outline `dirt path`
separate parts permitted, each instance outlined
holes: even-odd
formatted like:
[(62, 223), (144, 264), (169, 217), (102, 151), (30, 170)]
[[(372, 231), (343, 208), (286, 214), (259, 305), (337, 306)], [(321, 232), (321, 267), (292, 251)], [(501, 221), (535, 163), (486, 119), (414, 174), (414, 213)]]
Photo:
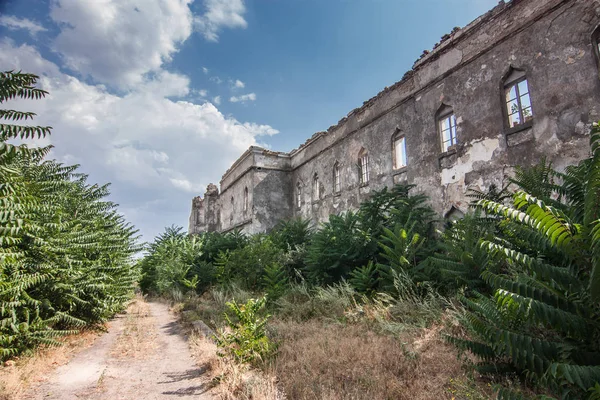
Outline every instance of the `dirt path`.
[(109, 332), (96, 341), (93, 346), (77, 355), (67, 364), (60, 367), (49, 377), (48, 381), (31, 390), (25, 398), (39, 400), (59, 399), (63, 400), (100, 399), (189, 399), (212, 399), (206, 391), (210, 388), (208, 379), (203, 376), (205, 371), (197, 366), (191, 356), (188, 345), (175, 318), (168, 310), (166, 305), (158, 303), (148, 303), (138, 300), (129, 309), (127, 314), (118, 317), (109, 324)]

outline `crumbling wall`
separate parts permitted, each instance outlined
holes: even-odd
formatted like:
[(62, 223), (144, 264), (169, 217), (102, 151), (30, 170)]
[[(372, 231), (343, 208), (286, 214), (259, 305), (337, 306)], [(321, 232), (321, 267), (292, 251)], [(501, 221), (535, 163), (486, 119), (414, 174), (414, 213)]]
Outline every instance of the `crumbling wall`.
[[(435, 210), (442, 216), (455, 217), (467, 211), (468, 203), (466, 194), (469, 188), (485, 190), (493, 183), (501, 187), (517, 165), (533, 165), (545, 157), (560, 169), (589, 156), (589, 129), (592, 122), (600, 119), (600, 86), (598, 58), (593, 47), (592, 34), (600, 24), (600, 0), (513, 0), (499, 5), (462, 29), (455, 29), (430, 51), (425, 51), (399, 82), (385, 89), (324, 132), (316, 133), (302, 145), (287, 155), (252, 147), (225, 174), (221, 183), (221, 190), (239, 193), (237, 186), (250, 185), (253, 199), (252, 214), (245, 230), (253, 232), (268, 230), (279, 220), (293, 215), (311, 219), (315, 224), (343, 211), (354, 209), (374, 191), (400, 182), (417, 185), (414, 190), (428, 195)], [(516, 69), (524, 72), (528, 82), (534, 119), (518, 128), (508, 127), (503, 79)], [(436, 112), (450, 106), (456, 115), (458, 144), (443, 153)], [(394, 170), (392, 140), (396, 133), (405, 136), (408, 162), (406, 167)], [(358, 155), (362, 148), (369, 152), (369, 184), (359, 183)], [(340, 168), (341, 190), (335, 194), (333, 165), (337, 162)], [(233, 212), (235, 222), (239, 211), (228, 206), (222, 195), (218, 205), (225, 214)], [(317, 197), (314, 183), (315, 175), (320, 183)]]
[[(593, 56), (591, 34), (600, 22), (599, 2), (585, 1), (524, 1), (502, 4), (464, 29), (447, 36), (444, 42), (415, 63), (414, 70), (392, 89), (387, 89), (326, 132), (316, 134), (301, 148), (291, 153), (295, 184), (302, 184), (302, 204), (294, 207), (296, 215), (322, 222), (330, 214), (354, 208), (373, 190), (401, 182), (416, 184), (416, 190), (429, 196), (436, 211), (442, 216), (454, 209), (465, 212), (469, 203), (465, 195), (469, 188), (485, 190), (493, 183), (502, 186), (516, 165), (532, 165), (545, 157), (560, 169), (587, 156), (589, 152), (588, 133), (591, 122), (600, 118), (600, 84), (597, 64)], [(532, 126), (515, 132), (505, 126), (503, 79), (512, 68), (523, 69), (528, 79), (534, 116)], [(458, 144), (451, 152), (442, 152), (436, 113), (444, 104), (453, 108), (458, 124)], [(408, 161), (406, 168), (394, 170), (392, 163), (392, 137), (398, 132), (405, 135)], [(370, 180), (368, 185), (359, 185), (358, 152), (364, 147), (369, 153)], [(333, 165), (341, 162), (342, 192), (334, 194)], [(316, 173), (322, 186), (320, 199), (314, 199), (312, 181)]]

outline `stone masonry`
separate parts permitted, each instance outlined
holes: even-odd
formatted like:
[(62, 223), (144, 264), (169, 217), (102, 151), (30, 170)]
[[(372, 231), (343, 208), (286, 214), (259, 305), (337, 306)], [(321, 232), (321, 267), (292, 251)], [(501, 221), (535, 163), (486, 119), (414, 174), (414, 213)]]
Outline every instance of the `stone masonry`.
[(316, 133), (302, 145), (288, 154), (252, 146), (222, 176), (219, 189), (211, 183), (204, 197), (193, 198), (188, 233), (239, 229), (248, 233), (266, 232), (281, 220), (296, 217), (308, 218), (315, 223), (325, 221), (329, 215), (356, 208), (373, 191), (402, 182), (416, 185), (414, 190), (428, 195), (435, 210), (443, 217), (453, 218), (467, 211), (468, 203), (465, 196), (469, 188), (485, 190), (493, 183), (502, 187), (517, 165), (527, 166), (537, 163), (544, 157), (560, 169), (589, 156), (589, 130), (592, 123), (600, 118), (599, 40), (600, 34), (600, 0), (514, 0), (503, 2), (462, 29), (455, 28), (429, 51), (425, 51), (401, 80), (364, 103), (326, 131)]

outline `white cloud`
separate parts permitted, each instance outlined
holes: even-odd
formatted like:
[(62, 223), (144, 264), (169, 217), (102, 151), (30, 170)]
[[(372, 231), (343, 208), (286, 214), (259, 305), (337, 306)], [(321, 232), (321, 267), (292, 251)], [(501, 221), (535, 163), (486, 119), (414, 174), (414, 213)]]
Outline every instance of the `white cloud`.
[(221, 84), (223, 82), (221, 78), (217, 76), (213, 76), (209, 78), (209, 80), (218, 84)]
[(236, 81), (231, 81), (232, 88), (236, 89), (240, 89), (245, 87), (245, 85), (242, 81), (238, 80), (234, 80)]
[(218, 41), (218, 34), (222, 28), (247, 28), (247, 23), (243, 16), (246, 11), (244, 0), (204, 0), (206, 12), (202, 16), (194, 18), (195, 26), (198, 31), (203, 34), (206, 39), (210, 41)]
[(0, 41), (0, 53), (7, 68), (14, 68), (42, 75), (39, 85), (51, 93), (46, 99), (35, 101), (25, 100), (11, 101), (10, 107), (38, 113), (35, 124), (54, 126), (50, 141), (56, 146), (51, 156), (65, 162), (82, 164), (82, 171), (88, 173), (92, 182), (112, 182), (113, 199), (126, 210), (126, 214), (148, 239), (167, 225), (174, 223), (186, 226), (191, 194), (200, 195), (208, 182), (218, 182), (220, 176), (249, 146), (259, 144), (260, 137), (276, 134), (277, 130), (270, 126), (247, 122), (243, 123), (224, 115), (210, 101), (200, 104), (184, 101), (175, 101), (167, 97), (190, 92), (188, 78), (182, 75), (163, 72), (145, 80), (135, 88), (122, 95), (111, 94), (104, 85), (92, 85), (60, 72), (56, 65), (42, 58), (35, 48), (25, 45), (17, 47), (7, 39)]
[(209, 73), (209, 69), (205, 67), (202, 67), (202, 70), (204, 74), (208, 74)]
[(51, 18), (60, 25), (61, 30), (53, 44), (53, 48), (61, 54), (67, 66), (85, 76), (91, 76), (97, 81), (127, 89), (144, 81), (144, 74), (159, 71), (162, 65), (170, 60), (178, 45), (187, 39), (192, 32), (193, 17), (188, 4), (193, 0), (62, 0), (52, 2), (50, 14)]
[(213, 98), (213, 102), (217, 105), (220, 105), (221, 103), (221, 96), (217, 96)]
[(33, 21), (26, 18), (19, 18), (14, 16), (6, 15), (0, 15), (0, 25), (5, 27), (11, 30), (23, 29), (28, 31), (30, 35), (35, 36), (39, 33), (48, 30), (41, 25)]
[(229, 100), (234, 103), (238, 102), (255, 101), (256, 99), (256, 94), (254, 93), (250, 93), (248, 94), (247, 94), (239, 96), (231, 96)]

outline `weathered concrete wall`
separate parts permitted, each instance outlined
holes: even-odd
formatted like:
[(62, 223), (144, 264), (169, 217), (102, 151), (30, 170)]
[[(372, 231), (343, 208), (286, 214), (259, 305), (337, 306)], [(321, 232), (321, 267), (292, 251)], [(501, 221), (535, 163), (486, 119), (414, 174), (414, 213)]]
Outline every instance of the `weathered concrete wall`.
[[(293, 214), (318, 222), (327, 219), (328, 215), (355, 208), (374, 190), (400, 182), (415, 184), (417, 190), (429, 196), (436, 211), (443, 215), (453, 208), (466, 212), (467, 204), (465, 194), (469, 188), (486, 189), (493, 183), (501, 186), (517, 165), (532, 165), (547, 157), (558, 169), (574, 163), (590, 154), (587, 133), (592, 122), (600, 119), (600, 84), (597, 58), (594, 53), (592, 34), (600, 23), (600, 0), (514, 0), (499, 5), (464, 28), (445, 36), (433, 51), (424, 54), (402, 80), (366, 102), (325, 132), (318, 132), (299, 148), (289, 154), (273, 153), (278, 161), (276, 178), (259, 180), (277, 182), (279, 186), (254, 184), (254, 199), (261, 198), (260, 212), (253, 217), (267, 222), (254, 225), (257, 230), (269, 229), (277, 219)], [(534, 119), (519, 128), (508, 128), (503, 80), (512, 69), (524, 71), (528, 82)], [(457, 123), (457, 145), (443, 154), (436, 115), (440, 107), (453, 108)], [(393, 162), (392, 137), (399, 132), (405, 137), (408, 162), (406, 167), (394, 171)], [(368, 151), (370, 179), (367, 185), (359, 184), (358, 155), (362, 148)], [(333, 167), (337, 161), (340, 166), (341, 191), (334, 194)], [(313, 182), (318, 176), (320, 197), (316, 199)], [(297, 205), (298, 184), (300, 184), (301, 205)], [(231, 169), (241, 171), (240, 162)], [(222, 195), (219, 203), (224, 207)]]

